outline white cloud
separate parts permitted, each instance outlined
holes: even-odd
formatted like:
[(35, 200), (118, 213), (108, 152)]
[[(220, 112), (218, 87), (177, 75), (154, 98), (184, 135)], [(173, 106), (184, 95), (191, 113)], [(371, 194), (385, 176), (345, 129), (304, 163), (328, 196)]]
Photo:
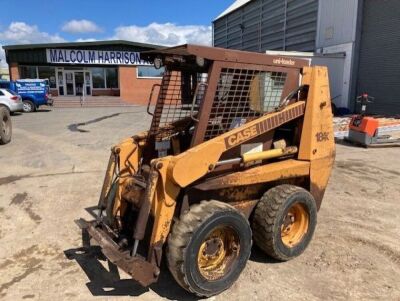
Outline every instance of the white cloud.
[(62, 31), (70, 33), (95, 33), (102, 32), (102, 30), (97, 24), (93, 22), (88, 20), (83, 19), (81, 20), (71, 20), (64, 24), (62, 28)]
[(30, 25), (23, 22), (12, 22), (4, 31), (0, 31), (0, 42), (7, 44), (21, 44), (38, 43), (55, 42), (53, 43), (60, 42), (64, 42), (65, 40), (57, 34), (53, 35), (45, 32), (41, 32), (36, 25)]
[(168, 23), (162, 24), (156, 23), (152, 23), (147, 26), (142, 27), (133, 25), (131, 26), (126, 26), (116, 27), (113, 39), (120, 39), (146, 43), (158, 44), (170, 46), (188, 43), (206, 45), (211, 45), (211, 26), (191, 25), (185, 25), (181, 26), (173, 23)]
[(79, 42), (94, 42), (98, 40), (94, 38), (78, 38), (78, 39), (74, 41)]
[[(6, 45), (19, 44), (44, 43), (51, 43), (64, 42), (65, 40), (57, 34), (53, 35), (45, 32), (40, 31), (36, 25), (30, 25), (23, 22), (12, 22), (9, 26), (0, 32), (0, 46)], [(1, 67), (7, 67), (4, 51), (1, 47), (0, 51)]]

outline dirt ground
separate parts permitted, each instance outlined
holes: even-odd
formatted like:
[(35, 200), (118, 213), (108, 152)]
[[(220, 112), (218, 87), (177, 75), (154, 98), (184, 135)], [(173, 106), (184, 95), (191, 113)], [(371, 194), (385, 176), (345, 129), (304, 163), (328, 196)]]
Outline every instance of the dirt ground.
[[(73, 221), (80, 217), (90, 218), (85, 209), (97, 203), (110, 148), (112, 144), (147, 127), (150, 119), (142, 107), (91, 109), (56, 109), (13, 117), (14, 133), (12, 143), (0, 148), (0, 300), (93, 300), (166, 300), (196, 300), (193, 296), (187, 293), (174, 282), (167, 269), (163, 269), (159, 282), (149, 288), (141, 288), (122, 272), (118, 275), (117, 271), (105, 262), (98, 253), (85, 254), (80, 251), (80, 231)], [(304, 254), (298, 258), (286, 263), (277, 263), (265, 256), (255, 246), (250, 260), (241, 276), (231, 289), (211, 299), (216, 300), (321, 300), (400, 300), (400, 148), (366, 149), (338, 145), (335, 167), (318, 218), (318, 226), (312, 242)]]

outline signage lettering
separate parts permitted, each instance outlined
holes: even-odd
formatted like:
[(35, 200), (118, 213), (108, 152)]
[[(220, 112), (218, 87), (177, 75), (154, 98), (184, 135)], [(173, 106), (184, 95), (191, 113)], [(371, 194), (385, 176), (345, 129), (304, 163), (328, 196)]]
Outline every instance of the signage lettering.
[(295, 61), (289, 58), (290, 59), (286, 58), (281, 58), (283, 57), (275, 59), (273, 61), (274, 64), (281, 65), (286, 65), (293, 66), (295, 65)]
[(55, 64), (90, 64), (97, 65), (95, 64), (104, 65), (151, 65), (154, 63), (141, 59), (139, 52), (123, 51), (113, 51), (91, 50), (62, 49), (46, 49), (47, 62)]
[(252, 127), (245, 129), (239, 132), (228, 137), (226, 141), (229, 146), (234, 146), (232, 145), (238, 144), (244, 141), (248, 140), (253, 137), (254, 137), (258, 134), (256, 126), (252, 126)]

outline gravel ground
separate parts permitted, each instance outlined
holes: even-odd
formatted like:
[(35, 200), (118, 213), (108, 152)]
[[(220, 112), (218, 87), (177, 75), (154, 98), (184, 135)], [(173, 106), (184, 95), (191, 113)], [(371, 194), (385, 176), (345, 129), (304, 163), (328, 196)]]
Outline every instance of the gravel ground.
[[(165, 267), (162, 272), (159, 282), (149, 288), (141, 288), (122, 272), (118, 275), (104, 260), (98, 260), (96, 256), (79, 253), (80, 232), (73, 221), (80, 217), (90, 218), (85, 208), (94, 206), (97, 202), (111, 145), (128, 136), (147, 128), (150, 120), (142, 107), (124, 108), (60, 109), (13, 116), (14, 135), (11, 143), (0, 148), (0, 300), (19, 300), (23, 299), (44, 300), (68, 299), (73, 300), (135, 300), (197, 300), (175, 283)], [(400, 225), (398, 221), (400, 209), (400, 171), (399, 148), (367, 149), (338, 145), (335, 167), (318, 218), (318, 225), (313, 241), (303, 255), (289, 262), (278, 263), (265, 256), (255, 246), (250, 260), (241, 276), (231, 289), (211, 299), (223, 300), (267, 300), (400, 300)]]

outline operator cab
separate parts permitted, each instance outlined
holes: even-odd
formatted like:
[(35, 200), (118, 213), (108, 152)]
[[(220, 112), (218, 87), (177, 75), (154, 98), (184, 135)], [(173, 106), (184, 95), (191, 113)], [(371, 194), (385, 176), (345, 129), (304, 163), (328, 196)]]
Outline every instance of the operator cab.
[[(281, 58), (276, 56), (254, 53), (191, 45), (183, 45), (177, 47), (154, 50), (141, 53), (144, 60), (153, 61), (156, 68), (164, 67), (165, 71), (161, 85), (154, 85), (148, 105), (148, 111), (153, 117), (146, 143), (147, 145), (144, 161), (148, 163), (154, 158), (178, 154), (205, 141), (210, 140), (261, 116), (270, 112), (278, 110), (283, 106), (299, 99), (306, 99), (307, 88), (298, 89), (301, 75), (301, 68), (309, 63), (305, 60)], [(151, 98), (157, 86), (160, 86), (157, 100), (153, 111), (150, 110)], [(266, 150), (271, 147), (272, 137), (262, 148)], [(232, 156), (241, 153), (240, 149), (236, 149), (226, 156)], [(277, 135), (290, 137), (291, 134), (279, 133)], [(261, 137), (257, 139), (263, 141), (265, 137)]]

